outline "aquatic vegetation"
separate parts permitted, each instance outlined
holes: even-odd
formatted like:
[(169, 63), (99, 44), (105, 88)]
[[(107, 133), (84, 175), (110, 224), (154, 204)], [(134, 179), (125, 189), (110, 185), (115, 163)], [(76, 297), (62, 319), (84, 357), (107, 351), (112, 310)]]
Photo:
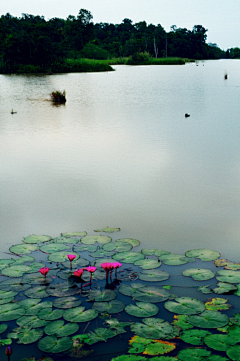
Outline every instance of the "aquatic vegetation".
[(60, 92), (62, 91), (54, 91), (50, 94), (52, 102), (55, 103), (65, 103), (66, 101), (66, 94), (65, 89), (64, 91)]
[[(237, 298), (240, 294), (240, 272), (237, 264), (220, 259), (220, 253), (207, 249), (191, 250), (182, 255), (159, 249), (152, 248), (133, 251), (134, 247), (138, 247), (141, 242), (132, 238), (114, 239), (114, 233), (121, 230), (107, 227), (97, 231), (103, 232), (111, 229), (113, 237), (98, 235), (88, 235), (86, 231), (63, 233), (58, 237), (31, 235), (24, 238), (22, 243), (9, 247), (13, 258), (0, 260), (1, 281), (0, 288), (0, 346), (13, 344), (17, 348), (17, 343), (26, 345), (37, 344), (39, 349), (44, 353), (81, 357), (86, 357), (93, 352), (98, 342), (109, 342), (123, 334), (130, 340), (128, 352), (123, 355), (113, 355), (113, 361), (132, 360), (172, 361), (176, 358), (183, 361), (191, 359), (213, 361), (239, 360), (240, 332), (240, 312), (231, 317), (227, 313), (231, 312), (231, 297)], [(228, 294), (228, 298), (213, 297), (220, 294)], [(217, 271), (215, 276), (216, 267), (229, 267)], [(196, 262), (197, 267), (191, 269), (192, 262)], [(208, 299), (209, 292), (214, 296)]]

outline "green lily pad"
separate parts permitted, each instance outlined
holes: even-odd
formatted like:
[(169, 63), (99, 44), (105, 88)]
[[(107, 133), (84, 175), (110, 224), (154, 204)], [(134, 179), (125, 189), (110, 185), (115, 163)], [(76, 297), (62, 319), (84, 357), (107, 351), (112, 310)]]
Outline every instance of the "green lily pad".
[(17, 279), (7, 279), (1, 282), (0, 285), (1, 289), (9, 291), (10, 290), (14, 292), (14, 291), (18, 292), (26, 290), (30, 288), (31, 286), (23, 283), (23, 279), (19, 278), (15, 278)]
[[(84, 258), (78, 258), (76, 261), (75, 258), (72, 262), (72, 268), (75, 269), (75, 268), (77, 269), (81, 268), (86, 267), (89, 265), (89, 260), (88, 260)], [(70, 267), (70, 261), (68, 260), (64, 262), (62, 262), (62, 265), (68, 268)]]
[(204, 303), (199, 300), (193, 298), (187, 297), (183, 297), (179, 298), (176, 298), (175, 301), (169, 301), (164, 304), (164, 306), (168, 311), (179, 314), (192, 315), (200, 313), (204, 311), (205, 307)]
[(24, 315), (25, 313), (25, 309), (19, 306), (18, 304), (11, 303), (9, 304), (5, 304), (0, 306), (0, 321), (11, 321), (16, 319)]
[(77, 307), (81, 304), (81, 300), (75, 297), (62, 297), (64, 298), (56, 299), (53, 302), (54, 307), (59, 308), (67, 309), (70, 308)]
[(170, 339), (175, 337), (178, 336), (178, 330), (170, 324), (170, 323), (158, 318), (146, 318), (141, 321), (144, 323), (139, 323), (137, 322), (131, 325), (131, 331), (135, 334), (141, 337), (143, 337), (151, 339)]
[(125, 242), (130, 244), (134, 247), (138, 246), (140, 245), (140, 241), (139, 241), (135, 239), (127, 238), (124, 238), (116, 240), (116, 242)]
[(203, 328), (218, 328), (223, 327), (227, 325), (229, 321), (228, 316), (219, 312), (206, 310), (202, 314), (198, 315), (192, 315), (188, 317), (188, 322), (192, 324), (193, 326)]
[(226, 351), (229, 347), (230, 346), (235, 345), (238, 341), (234, 339), (228, 335), (222, 334), (209, 334), (211, 335), (207, 335), (204, 339), (204, 343), (209, 347), (215, 350), (220, 351)]
[(115, 254), (115, 252), (114, 251), (110, 252), (102, 250), (97, 250), (96, 252), (90, 253), (90, 256), (94, 258), (101, 258), (111, 256)]
[(195, 261), (191, 258), (186, 257), (182, 255), (176, 254), (165, 254), (159, 257), (159, 258), (164, 264), (169, 265), (180, 265), (185, 264), (189, 262), (193, 262)]
[(148, 302), (155, 303), (162, 302), (166, 300), (170, 297), (170, 293), (165, 289), (154, 287), (149, 286), (145, 286), (134, 293), (132, 295), (133, 298), (138, 301)]
[(106, 301), (110, 301), (116, 298), (117, 296), (116, 292), (112, 290), (108, 289), (103, 289), (105, 290), (92, 290), (89, 295), (89, 299), (92, 300), (94, 300), (96, 302)]
[(13, 264), (14, 262), (14, 260), (10, 259), (12, 260), (8, 259), (1, 259), (0, 262), (0, 270), (4, 269), (6, 267), (10, 264)]
[(187, 349), (180, 350), (178, 353), (178, 359), (179, 359), (183, 361), (190, 361), (188, 360), (195, 361), (201, 361), (208, 360), (208, 357), (212, 354), (210, 353), (212, 352), (202, 348), (185, 348)]
[(129, 251), (134, 247), (129, 243), (125, 242), (115, 241), (116, 242), (111, 242), (107, 244), (106, 244), (101, 248), (106, 251), (124, 252)]
[(94, 344), (100, 341), (108, 342), (107, 341), (108, 339), (116, 336), (116, 334), (113, 330), (105, 328), (98, 328), (93, 331), (95, 332), (89, 332), (88, 334), (90, 341), (86, 342), (90, 345)]
[(239, 361), (240, 359), (240, 345), (235, 345), (230, 347), (229, 347), (226, 352), (228, 357), (232, 360), (237, 361)]
[(204, 294), (210, 294), (214, 291), (213, 290), (209, 288), (209, 284), (208, 286), (197, 287), (199, 288), (196, 289)]
[(83, 236), (85, 237), (81, 238), (81, 243), (86, 244), (92, 245), (96, 243), (96, 242), (100, 244), (105, 244), (111, 242), (112, 239), (108, 236)]
[(149, 256), (154, 255), (157, 250), (158, 249), (145, 249), (145, 248), (141, 250), (141, 254), (142, 252), (145, 256)]
[(125, 306), (126, 305), (122, 302), (117, 300), (113, 300), (109, 302), (94, 302), (92, 308), (96, 310), (100, 313), (102, 313), (106, 312), (109, 314), (119, 313), (123, 311)]
[(104, 232), (111, 233), (120, 231), (120, 228), (110, 228), (107, 226), (103, 229), (98, 229), (93, 231), (96, 232)]
[(17, 245), (11, 246), (9, 249), (10, 252), (20, 255), (23, 254), (27, 254), (38, 250), (39, 248), (38, 246), (31, 244), (19, 244)]
[(51, 321), (58, 319), (62, 317), (64, 311), (60, 309), (58, 309), (52, 310), (51, 308), (47, 307), (47, 308), (40, 310), (37, 315), (40, 319), (44, 320)]
[(145, 349), (144, 354), (153, 355), (160, 355), (171, 352), (173, 350), (176, 348), (176, 345), (172, 343), (165, 342), (160, 340), (160, 341), (152, 343), (147, 345)]
[(61, 283), (55, 284), (53, 286), (49, 286), (46, 291), (50, 296), (61, 297), (68, 297), (73, 296), (80, 293), (81, 291), (82, 290), (78, 287), (72, 287), (70, 288), (68, 284), (65, 282)]
[(24, 243), (31, 244), (37, 244), (47, 242), (51, 240), (51, 237), (49, 236), (35, 235), (31, 235), (29, 236), (24, 238), (23, 241)]
[(36, 299), (25, 299), (21, 301), (18, 302), (19, 307), (25, 307), (23, 308), (28, 309), (33, 306), (34, 306), (40, 302), (41, 302), (42, 299), (40, 297), (39, 299), (35, 298)]
[(185, 253), (186, 256), (188, 257), (192, 257), (197, 258), (203, 261), (213, 261), (217, 259), (221, 256), (219, 252), (207, 249), (193, 249), (195, 250), (190, 250)]
[(98, 246), (96, 245), (88, 245), (82, 244), (78, 244), (73, 246), (73, 251), (78, 253), (87, 251), (92, 252), (96, 252), (98, 248)]
[(44, 245), (40, 247), (40, 249), (42, 252), (49, 253), (54, 253), (60, 251), (67, 250), (65, 249), (70, 249), (70, 246), (67, 245), (63, 243), (49, 243), (51, 244)]
[(30, 307), (26, 309), (26, 314), (25, 312), (26, 317), (28, 315), (34, 315), (38, 314), (39, 311), (48, 307), (51, 308), (52, 308), (53, 303), (50, 301), (46, 301), (39, 303), (35, 305), (33, 305)]
[(44, 286), (45, 284), (46, 286), (50, 283), (54, 281), (53, 280), (50, 276), (51, 272), (50, 270), (46, 278), (39, 272), (27, 274), (24, 275), (23, 280), (22, 282), (27, 283), (32, 285), (39, 284)]
[(136, 305), (130, 304), (126, 306), (125, 311), (129, 314), (136, 317), (149, 317), (154, 316), (158, 313), (159, 309), (157, 306), (151, 303), (141, 302), (136, 302)]
[(49, 336), (42, 338), (38, 343), (38, 347), (41, 351), (45, 352), (54, 353), (60, 353), (66, 351), (72, 347), (72, 339), (69, 337), (64, 337), (57, 339), (57, 337), (53, 336)]
[(133, 263), (139, 260), (144, 259), (144, 255), (141, 253), (132, 251), (130, 252), (122, 252), (115, 254), (112, 258), (115, 260), (120, 261), (124, 263)]
[(213, 335), (208, 331), (200, 329), (191, 329), (189, 330), (185, 330), (180, 336), (180, 337), (183, 341), (192, 345), (203, 345), (203, 341), (204, 337), (208, 335)]
[(195, 280), (199, 281), (203, 281), (211, 279), (215, 277), (215, 273), (207, 269), (195, 268), (191, 269), (188, 269), (182, 272), (183, 276), (189, 276), (193, 278)]
[(237, 290), (233, 293), (237, 296), (240, 296), (240, 284), (238, 284), (237, 286)]
[(22, 264), (26, 262), (34, 262), (35, 260), (35, 258), (31, 256), (22, 256), (14, 260), (14, 265), (18, 264)]
[(31, 328), (40, 328), (46, 326), (50, 321), (40, 319), (40, 318), (35, 315), (31, 315), (33, 316), (23, 316), (17, 319), (16, 323), (20, 326), (27, 326)]
[(156, 250), (155, 252), (155, 256), (160, 257), (164, 255), (169, 255), (171, 252), (163, 250)]
[(143, 356), (138, 356), (132, 355), (126, 354), (128, 355), (122, 355), (112, 359), (111, 361), (145, 361), (149, 360), (147, 358)]
[(213, 298), (212, 300), (205, 303), (205, 305), (206, 309), (215, 311), (222, 310), (226, 310), (230, 308), (232, 306), (226, 303), (228, 299), (218, 298)]
[(219, 282), (217, 283), (218, 287), (213, 289), (213, 292), (217, 294), (227, 294), (232, 293), (237, 290), (237, 286), (231, 284), (227, 282)]
[(236, 283), (240, 283), (240, 273), (239, 271), (223, 270), (222, 270), (217, 272), (217, 276), (216, 279), (221, 282)]
[(149, 270), (150, 269), (154, 269), (158, 268), (161, 264), (162, 263), (157, 260), (151, 259), (144, 259), (134, 262), (134, 265), (140, 266), (143, 269)]
[(19, 293), (17, 292), (11, 291), (7, 291), (3, 290), (0, 289), (0, 299), (5, 299), (14, 297)]
[(76, 323), (82, 322), (86, 322), (90, 321), (94, 319), (98, 316), (98, 312), (96, 310), (90, 309), (85, 311), (85, 307), (74, 307), (76, 308), (69, 309), (65, 311), (64, 312), (63, 317), (66, 321), (73, 322), (78, 322)]
[(186, 330), (194, 328), (192, 327), (194, 326), (190, 324), (187, 319), (188, 319), (188, 315), (175, 315), (174, 317), (174, 321), (172, 323), (173, 325), (178, 327), (182, 329), (182, 330)]
[(123, 284), (118, 288), (118, 292), (122, 293), (124, 295), (133, 297), (133, 296), (136, 292), (141, 290), (142, 288), (146, 287), (145, 284), (137, 283), (133, 283), (135, 282), (131, 283), (130, 284), (130, 285)]
[(144, 281), (157, 282), (163, 281), (168, 279), (169, 278), (169, 274), (166, 272), (161, 270), (155, 269), (153, 270), (143, 270), (139, 275), (139, 279)]
[(1, 271), (3, 275), (11, 277), (22, 277), (22, 275), (32, 269), (31, 268), (31, 267), (23, 265), (15, 265), (17, 266), (13, 266), (7, 267), (5, 268)]
[(34, 263), (29, 265), (30, 269), (30, 270), (26, 272), (28, 273), (34, 273), (39, 272), (39, 269), (45, 267), (45, 263), (38, 262), (34, 262)]
[(0, 324), (0, 334), (3, 333), (7, 330), (8, 326), (9, 325), (4, 324)]
[(39, 340), (43, 335), (43, 330), (38, 328), (39, 329), (32, 329), (19, 334), (19, 339), (18, 343), (25, 344), (30, 344), (35, 342)]
[[(70, 241), (67, 237), (57, 237), (53, 239), (52, 239), (50, 243), (52, 244), (53, 243), (71, 243), (71, 239)], [(79, 241), (78, 239), (74, 239), (74, 242), (78, 242)]]
[[(67, 255), (69, 254), (69, 250), (68, 252), (66, 251), (61, 251), (52, 253), (48, 256), (48, 260), (53, 262), (57, 262), (62, 263), (68, 259)], [(76, 256), (75, 261), (80, 257), (79, 254), (75, 253), (76, 252), (71, 252), (71, 254)], [(69, 263), (70, 265), (70, 260)]]
[(50, 323), (44, 328), (44, 332), (48, 335), (56, 335), (57, 337), (61, 337), (68, 336), (77, 332), (79, 328), (79, 326), (75, 323), (69, 323), (64, 325), (65, 322), (62, 320), (58, 320)]
[(86, 231), (82, 231), (80, 232), (73, 232), (67, 233), (69, 232), (65, 233), (61, 233), (61, 236), (68, 238), (75, 237), (82, 237), (87, 235), (87, 232)]
[(119, 322), (119, 320), (114, 318), (112, 318), (107, 320), (106, 319), (105, 324), (106, 322), (109, 328), (113, 328), (117, 334), (122, 334), (128, 332), (125, 329), (125, 327), (129, 326), (133, 323), (131, 322)]
[(42, 298), (49, 297), (49, 295), (46, 291), (46, 286), (39, 286), (31, 288), (24, 292), (26, 293), (24, 293), (27, 297), (34, 298)]

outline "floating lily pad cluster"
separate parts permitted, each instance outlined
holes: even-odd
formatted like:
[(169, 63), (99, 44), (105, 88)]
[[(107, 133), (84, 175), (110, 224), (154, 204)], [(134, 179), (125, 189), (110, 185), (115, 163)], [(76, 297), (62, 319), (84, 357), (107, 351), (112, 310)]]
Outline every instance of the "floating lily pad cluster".
[[(66, 358), (77, 353), (83, 357), (92, 353), (97, 342), (108, 342), (122, 334), (129, 335), (129, 345), (125, 344), (122, 354), (111, 360), (118, 361), (138, 361), (142, 360), (163, 361), (190, 360), (223, 361), (231, 360), (240, 361), (240, 310), (231, 306), (231, 299), (235, 299), (234, 304), (240, 295), (240, 265), (232, 262), (220, 259), (220, 254), (216, 251), (205, 249), (188, 250), (184, 255), (172, 253), (167, 250), (147, 248), (140, 250), (140, 241), (130, 238), (112, 238), (112, 233), (120, 231), (120, 228), (106, 228), (94, 230), (99, 234), (88, 235), (86, 231), (63, 233), (58, 237), (31, 235), (23, 239), (22, 243), (10, 247), (11, 259), (0, 259), (0, 324), (0, 346), (22, 344), (26, 345), (33, 344), (41, 351), (46, 360), (54, 359), (54, 354), (63, 354)], [(122, 265), (116, 273), (111, 271), (106, 283), (106, 275), (102, 263), (114, 264), (120, 261)], [(110, 237), (99, 233), (111, 233)], [(41, 273), (39, 269), (48, 270)], [(80, 269), (81, 277), (77, 276)]]

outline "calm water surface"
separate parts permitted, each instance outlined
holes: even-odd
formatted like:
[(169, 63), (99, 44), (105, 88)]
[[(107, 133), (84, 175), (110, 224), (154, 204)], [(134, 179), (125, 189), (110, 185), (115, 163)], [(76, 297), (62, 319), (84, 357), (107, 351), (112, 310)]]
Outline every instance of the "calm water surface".
[[(55, 237), (66, 231), (86, 231), (92, 235), (95, 228), (112, 227), (122, 227), (121, 237), (139, 238), (143, 247), (165, 249), (178, 254), (194, 248), (210, 248), (220, 251), (223, 257), (239, 262), (240, 216), (240, 117), (240, 61), (225, 60), (221, 61), (208, 61), (182, 66), (115, 66), (115, 72), (67, 74), (45, 76), (0, 75), (0, 207), (1, 251), (7, 251), (10, 245), (20, 243), (23, 237), (32, 234), (45, 234)], [(51, 104), (49, 95), (54, 89), (66, 90), (67, 104), (56, 107)], [(225, 70), (230, 76), (224, 81)], [(186, 112), (190, 114), (189, 118), (183, 117)], [(12, 109), (18, 113), (10, 115)]]

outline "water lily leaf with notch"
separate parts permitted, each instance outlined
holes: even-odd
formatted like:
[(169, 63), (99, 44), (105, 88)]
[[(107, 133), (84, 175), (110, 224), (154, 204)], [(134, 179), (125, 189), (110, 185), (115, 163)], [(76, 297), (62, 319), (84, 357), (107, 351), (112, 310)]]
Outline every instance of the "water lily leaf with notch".
[(26, 317), (28, 315), (34, 315), (38, 314), (39, 311), (48, 307), (51, 308), (52, 308), (53, 303), (50, 301), (46, 301), (39, 303), (35, 305), (33, 305), (30, 307), (26, 309), (26, 314), (25, 312)]
[(208, 347), (218, 351), (226, 351), (229, 347), (230, 346), (235, 345), (238, 341), (231, 337), (231, 336), (224, 334), (209, 334), (211, 335), (207, 335), (204, 339), (204, 342)]
[(169, 255), (171, 252), (163, 250), (156, 250), (155, 252), (155, 256), (160, 257), (164, 255)]
[(200, 329), (192, 329), (190, 330), (185, 330), (180, 336), (180, 337), (183, 341), (192, 345), (203, 345), (203, 341), (204, 337), (208, 335), (213, 335), (208, 331)]
[(155, 303), (162, 302), (166, 300), (170, 297), (170, 293), (165, 289), (154, 287), (149, 286), (145, 286), (134, 293), (132, 296), (135, 300), (139, 301)]
[(166, 254), (159, 257), (159, 258), (164, 264), (169, 265), (180, 265), (185, 264), (189, 262), (193, 262), (196, 261), (191, 258), (186, 257), (182, 255), (176, 254)]
[(155, 254), (155, 252), (159, 250), (155, 249), (147, 249), (145, 248), (141, 250), (141, 254), (142, 253), (146, 256), (150, 256), (154, 254)]
[(144, 259), (134, 262), (134, 265), (140, 266), (143, 269), (149, 270), (150, 269), (154, 269), (158, 268), (161, 264), (162, 263), (157, 260), (151, 259)]
[(221, 298), (213, 298), (212, 300), (205, 303), (205, 306), (207, 310), (211, 310), (215, 311), (222, 310), (226, 310), (230, 308), (231, 306), (232, 305), (225, 303), (229, 300)]
[(91, 257), (96, 258), (101, 258), (111, 256), (115, 254), (115, 252), (114, 251), (110, 252), (102, 250), (96, 250), (98, 251), (89, 254)]
[(49, 243), (51, 244), (44, 245), (40, 247), (40, 250), (45, 253), (54, 253), (60, 251), (61, 251), (72, 248), (70, 246), (63, 243)]
[[(54, 243), (71, 243), (71, 241), (69, 242), (69, 239), (66, 237), (57, 237), (53, 239), (49, 242), (50, 244)], [(78, 242), (78, 240), (76, 239), (73, 240), (76, 242)]]
[(130, 251), (133, 247), (130, 243), (126, 242), (115, 241), (107, 244), (102, 247), (103, 250), (108, 251), (123, 252)]
[(139, 241), (135, 239), (127, 238), (124, 238), (116, 240), (116, 242), (125, 242), (130, 244), (134, 247), (138, 246), (140, 245), (140, 241)]
[(230, 347), (229, 347), (226, 352), (228, 357), (230, 357), (231, 360), (238, 361), (240, 360), (240, 345), (235, 345)]
[(219, 282), (217, 283), (218, 287), (213, 289), (213, 292), (217, 294), (228, 294), (232, 293), (237, 290), (237, 286), (231, 284), (227, 282)]
[(3, 275), (11, 277), (22, 277), (24, 273), (25, 273), (31, 270), (31, 267), (23, 265), (15, 265), (17, 266), (13, 266), (7, 267), (5, 268), (1, 271)]
[(61, 236), (68, 238), (75, 237), (82, 237), (87, 235), (87, 232), (85, 231), (82, 231), (78, 232), (71, 232), (61, 233)]
[(22, 256), (19, 258), (14, 260), (14, 265), (26, 263), (24, 262), (34, 262), (35, 258), (31, 256)]
[(69, 309), (70, 308), (77, 307), (81, 304), (81, 300), (80, 300), (76, 297), (62, 297), (64, 298), (56, 299), (53, 302), (53, 306), (57, 308)]
[(28, 297), (33, 298), (42, 298), (49, 297), (49, 295), (46, 291), (47, 287), (45, 286), (39, 286), (28, 289), (24, 294)]
[(44, 320), (51, 321), (58, 319), (62, 317), (64, 311), (60, 309), (58, 309), (52, 310), (52, 309), (48, 307), (44, 309), (42, 309), (40, 310), (37, 315), (40, 319)]
[[(57, 262), (61, 263), (65, 262), (68, 258), (67, 255), (70, 253), (66, 251), (61, 251), (52, 253), (48, 256), (48, 260), (53, 262)], [(80, 257), (79, 254), (75, 253), (76, 252), (71, 252), (71, 254), (76, 256), (75, 261)]]
[(170, 275), (166, 272), (161, 270), (153, 269), (155, 270), (143, 270), (139, 275), (139, 279), (145, 281), (156, 282), (163, 281), (168, 279)]
[(19, 307), (23, 307), (27, 309), (39, 303), (42, 299), (41, 298), (37, 299), (37, 298), (35, 299), (25, 299), (21, 301), (18, 302)]
[(149, 317), (154, 316), (158, 313), (159, 309), (156, 305), (150, 303), (142, 302), (136, 302), (136, 305), (130, 304), (126, 306), (125, 311), (129, 314), (136, 317)]
[(46, 326), (50, 321), (40, 319), (40, 318), (35, 315), (31, 315), (33, 316), (23, 316), (17, 319), (16, 321), (17, 325), (21, 326), (27, 326), (30, 328), (40, 328)]
[(171, 342), (171, 343), (166, 341), (158, 340), (155, 342), (151, 343), (147, 345), (143, 354), (152, 355), (160, 355), (171, 352), (173, 350), (176, 348), (176, 344)]
[(144, 259), (144, 255), (142, 253), (138, 252), (130, 251), (132, 252), (122, 252), (115, 254), (112, 258), (115, 260), (120, 261), (124, 263), (133, 263), (139, 260)]
[(7, 330), (8, 326), (9, 325), (4, 324), (0, 324), (0, 334), (3, 333)]
[(0, 306), (0, 321), (11, 321), (16, 319), (24, 315), (25, 313), (25, 309), (19, 306), (19, 305), (15, 303), (11, 303), (9, 304), (5, 304)]
[(93, 231), (96, 232), (105, 232), (109, 233), (118, 232), (120, 231), (120, 228), (110, 228), (107, 226), (103, 229), (98, 229)]
[(199, 281), (203, 281), (211, 279), (215, 277), (215, 273), (210, 270), (206, 269), (198, 268), (194, 268), (192, 269), (188, 269), (182, 272), (183, 276), (189, 277), (189, 276), (193, 278), (195, 280)]
[(64, 312), (63, 317), (66, 321), (73, 322), (86, 322), (90, 321), (94, 319), (98, 316), (98, 312), (96, 310), (90, 309), (85, 311), (85, 307), (74, 307), (76, 308), (69, 309), (65, 311)]
[[(73, 260), (72, 263), (72, 268), (75, 269), (86, 267), (89, 265), (89, 260), (88, 260), (84, 258), (78, 258), (77, 260)], [(62, 262), (62, 264), (63, 266), (69, 268), (70, 266), (70, 261), (68, 260), (64, 262)]]
[(43, 338), (38, 342), (38, 347), (41, 351), (45, 352), (54, 353), (60, 353), (66, 351), (72, 347), (72, 343), (73, 343), (72, 339), (69, 337), (64, 337), (57, 339), (57, 337), (53, 336), (47, 336)]
[(46, 285), (46, 287), (49, 283), (53, 282), (53, 278), (52, 280), (51, 275), (52, 271), (50, 270), (47, 277), (46, 278), (39, 272), (27, 274), (24, 275), (23, 280), (22, 282), (35, 285), (35, 284)]
[(39, 248), (38, 246), (31, 244), (20, 244), (12, 246), (9, 249), (9, 251), (15, 254), (21, 255), (22, 254), (27, 254), (38, 250)]
[(105, 321), (109, 328), (113, 328), (117, 334), (122, 334), (128, 332), (125, 329), (125, 327), (129, 326), (133, 323), (131, 322), (119, 322), (119, 320), (114, 318), (112, 318), (110, 319)]
[(79, 245), (74, 245), (73, 247), (73, 251), (78, 253), (87, 251), (92, 252), (96, 252), (98, 248), (98, 246), (97, 245), (93, 245), (77, 244)]
[(173, 325), (182, 329), (182, 330), (186, 330), (191, 329), (193, 328), (193, 324), (192, 326), (187, 320), (188, 316), (186, 315), (174, 315), (174, 321), (172, 323)]
[(205, 307), (204, 303), (197, 299), (192, 298), (188, 297), (183, 297), (179, 298), (176, 298), (175, 301), (167, 301), (164, 305), (164, 306), (168, 311), (179, 314), (192, 315), (200, 313), (204, 311)]
[(89, 299), (92, 300), (94, 300), (96, 302), (106, 301), (110, 301), (116, 298), (117, 297), (117, 293), (114, 291), (109, 289), (108, 289), (101, 290), (92, 290), (89, 295)]
[(68, 323), (64, 325), (65, 322), (62, 320), (58, 320), (50, 323), (44, 328), (44, 332), (48, 335), (56, 335), (57, 337), (61, 337), (68, 336), (75, 333), (79, 330), (79, 326), (75, 323)]
[(39, 269), (45, 267), (45, 263), (38, 262), (34, 262), (34, 263), (29, 265), (30, 269), (30, 270), (26, 272), (28, 273), (34, 273), (39, 272)]
[(86, 343), (89, 345), (91, 345), (97, 343), (97, 342), (102, 341), (107, 342), (108, 339), (116, 336), (116, 334), (113, 330), (105, 328), (97, 328), (99, 329), (95, 329), (94, 332), (89, 332), (88, 335), (90, 339), (91, 340)]
[(0, 299), (5, 299), (14, 297), (19, 293), (17, 292), (11, 291), (7, 291), (0, 289)]
[(228, 316), (219, 312), (207, 310), (205, 311), (199, 315), (190, 315), (188, 318), (188, 322), (192, 324), (193, 326), (203, 328), (219, 328), (223, 327), (227, 325), (229, 321)]
[(71, 287), (70, 289), (68, 283), (64, 282), (62, 283), (55, 284), (51, 286), (50, 285), (47, 289), (47, 293), (51, 296), (60, 297), (68, 297), (73, 296), (80, 293), (81, 291), (82, 290), (78, 287)]
[(192, 257), (197, 258), (203, 261), (213, 261), (217, 259), (221, 256), (219, 252), (213, 250), (205, 249), (193, 249), (195, 250), (190, 250), (185, 253), (186, 256), (188, 257)]
[(12, 340), (9, 338), (7, 339), (0, 339), (0, 346), (4, 346), (12, 344)]
[(30, 344), (35, 342), (39, 340), (43, 335), (43, 330), (38, 328), (39, 329), (32, 329), (27, 331), (27, 329), (24, 333), (20, 333), (18, 339), (19, 337), (19, 339), (18, 343), (25, 344)]
[(97, 310), (100, 313), (106, 312), (109, 314), (119, 313), (123, 311), (125, 306), (126, 305), (122, 302), (117, 300), (113, 300), (109, 302), (94, 302), (92, 308), (93, 309)]
[(1, 270), (8, 266), (9, 264), (13, 264), (14, 262), (14, 260), (10, 259), (1, 259), (0, 262), (0, 270)]
[(188, 360), (195, 361), (201, 361), (208, 360), (208, 357), (212, 354), (210, 353), (212, 352), (202, 348), (185, 348), (187, 349), (180, 350), (178, 353), (177, 357), (182, 361), (190, 361)]
[(30, 288), (31, 286), (23, 283), (23, 279), (19, 278), (14, 279), (10, 278), (12, 279), (7, 279), (1, 282), (0, 285), (1, 289), (9, 291), (9, 290), (18, 292), (26, 290)]
[(209, 288), (209, 284), (208, 286), (197, 287), (199, 288), (196, 289), (204, 294), (209, 294), (213, 292), (212, 289)]
[(23, 241), (24, 243), (29, 244), (36, 244), (43, 243), (47, 242), (51, 240), (51, 237), (50, 236), (36, 235), (31, 235), (29, 236), (24, 238)]
[(88, 236), (88, 235), (81, 238), (81, 243), (86, 244), (92, 245), (96, 243), (96, 242), (100, 244), (104, 244), (108, 243), (112, 241), (111, 237), (107, 236)]
[(136, 283), (132, 282), (134, 283), (130, 283), (130, 285), (123, 284), (118, 288), (118, 292), (122, 293), (124, 295), (133, 297), (136, 292), (141, 290), (142, 288), (146, 287), (146, 285), (141, 283)]
[(168, 322), (158, 318), (146, 318), (141, 321), (144, 323), (139, 323), (137, 322), (131, 325), (131, 331), (135, 334), (141, 337), (144, 337), (150, 339), (170, 339), (175, 337), (179, 335), (179, 331)]
[(216, 279), (221, 282), (236, 283), (240, 283), (240, 273), (239, 271), (223, 270), (222, 270), (217, 272), (217, 276)]

